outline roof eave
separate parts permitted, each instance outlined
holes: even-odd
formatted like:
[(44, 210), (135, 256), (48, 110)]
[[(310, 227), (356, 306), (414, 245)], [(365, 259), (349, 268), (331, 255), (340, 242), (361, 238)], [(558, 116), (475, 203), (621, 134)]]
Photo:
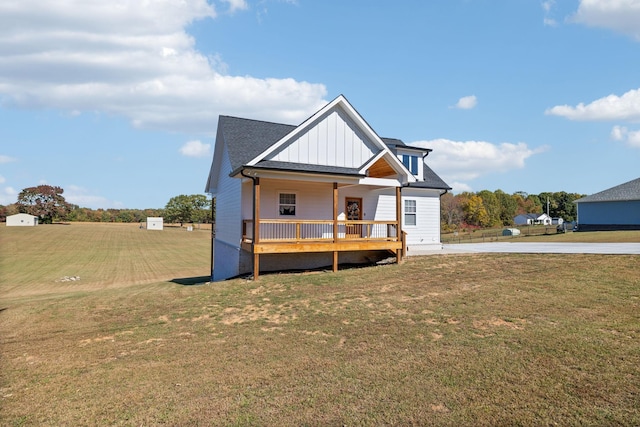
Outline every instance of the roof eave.
[(281, 172), (289, 174), (307, 175), (334, 176), (338, 177), (361, 178), (367, 177), (366, 175), (361, 173), (339, 173), (327, 171), (303, 171), (296, 169), (281, 168), (250, 165), (245, 165), (231, 172), (228, 176), (235, 177), (242, 174), (241, 173), (246, 170), (255, 171), (260, 171)]

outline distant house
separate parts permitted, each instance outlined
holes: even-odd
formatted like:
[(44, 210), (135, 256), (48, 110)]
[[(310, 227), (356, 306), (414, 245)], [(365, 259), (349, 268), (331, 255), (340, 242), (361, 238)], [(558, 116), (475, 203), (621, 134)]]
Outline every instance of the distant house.
[(147, 217), (147, 229), (150, 230), (163, 230), (163, 218), (161, 217)]
[(639, 178), (574, 201), (577, 206), (578, 230), (583, 231), (614, 230), (640, 230), (640, 178)]
[(552, 218), (548, 215), (544, 213), (540, 214), (534, 213), (530, 213), (526, 214), (522, 214), (518, 215), (514, 218), (514, 225), (552, 225)]
[(380, 138), (343, 96), (339, 96), (298, 126), (225, 116), (219, 117), (213, 160), (205, 190), (216, 199), (216, 216), (212, 280), (221, 280), (252, 272), (256, 279), (260, 272), (333, 266), (334, 272), (340, 263), (364, 263), (395, 256), (398, 260), (425, 250), (441, 250), (440, 231), (440, 196), (451, 188), (425, 164), (425, 159), (431, 150), (408, 146), (398, 139)]
[(7, 216), (6, 221), (6, 226), (34, 226), (38, 225), (38, 217), (29, 214), (23, 213)]

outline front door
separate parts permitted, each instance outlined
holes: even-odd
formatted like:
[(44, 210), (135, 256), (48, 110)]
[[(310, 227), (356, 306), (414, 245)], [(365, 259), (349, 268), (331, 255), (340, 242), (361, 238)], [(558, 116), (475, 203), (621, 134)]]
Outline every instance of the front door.
[[(362, 198), (346, 198), (346, 205), (345, 209), (347, 221), (358, 221), (362, 220)], [(347, 223), (346, 228), (346, 237), (357, 238), (362, 237), (362, 224), (351, 224)]]

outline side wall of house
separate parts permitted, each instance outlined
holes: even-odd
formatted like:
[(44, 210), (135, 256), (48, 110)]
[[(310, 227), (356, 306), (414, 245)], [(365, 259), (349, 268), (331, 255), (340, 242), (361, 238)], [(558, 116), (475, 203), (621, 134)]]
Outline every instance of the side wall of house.
[[(316, 220), (320, 219), (331, 220), (333, 216), (333, 184), (329, 183), (282, 180), (270, 180), (262, 179), (261, 184), (261, 210), (260, 215), (262, 219), (297, 219)], [(391, 221), (395, 220), (396, 211), (395, 204), (395, 188), (382, 188), (367, 186), (347, 186), (338, 188), (338, 219), (345, 220), (346, 198), (362, 198), (362, 220), (368, 220)], [(278, 193), (296, 193), (296, 217), (280, 216), (278, 208), (279, 200)], [(246, 218), (250, 218), (249, 208), (252, 202), (251, 195), (245, 195), (243, 199), (243, 214)]]
[(223, 280), (240, 274), (240, 245), (242, 230), (242, 221), (239, 214), (241, 207), (241, 180), (229, 177), (231, 169), (227, 151), (225, 146), (218, 179), (218, 191), (216, 195), (216, 217), (214, 251), (214, 266), (213, 281)]
[[(261, 197), (260, 216), (264, 219), (305, 219), (309, 220), (314, 219), (332, 219), (333, 215), (333, 183), (305, 182), (288, 180), (266, 179), (261, 179)], [(291, 193), (296, 194), (296, 216), (279, 216), (279, 193)], [(252, 204), (251, 198), (245, 198), (244, 204)]]
[[(421, 189), (403, 188), (402, 194), (403, 229), (406, 233), (407, 255), (419, 255), (421, 251), (442, 249), (440, 230), (440, 190)], [(416, 225), (405, 225), (405, 200), (416, 200)]]

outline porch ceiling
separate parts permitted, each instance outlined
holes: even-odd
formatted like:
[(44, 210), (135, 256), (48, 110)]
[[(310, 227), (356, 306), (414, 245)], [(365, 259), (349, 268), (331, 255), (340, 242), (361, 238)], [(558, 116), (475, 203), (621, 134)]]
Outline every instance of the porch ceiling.
[(397, 175), (397, 173), (389, 164), (384, 157), (379, 158), (368, 170), (368, 176), (370, 177), (377, 178), (392, 177)]

